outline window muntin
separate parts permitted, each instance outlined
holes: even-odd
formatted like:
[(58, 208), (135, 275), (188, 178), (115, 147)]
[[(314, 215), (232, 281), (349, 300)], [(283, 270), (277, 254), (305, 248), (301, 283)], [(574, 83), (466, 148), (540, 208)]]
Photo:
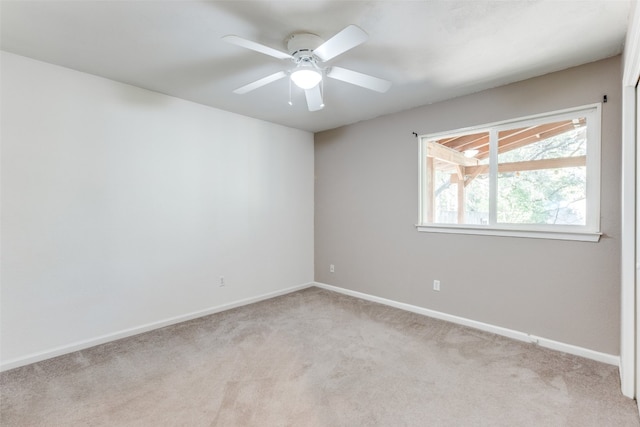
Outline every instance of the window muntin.
[(450, 227), (454, 228), (593, 233), (599, 233), (600, 105), (589, 106), (460, 131), (421, 136), (420, 220), (419, 227), (424, 232), (430, 227)]

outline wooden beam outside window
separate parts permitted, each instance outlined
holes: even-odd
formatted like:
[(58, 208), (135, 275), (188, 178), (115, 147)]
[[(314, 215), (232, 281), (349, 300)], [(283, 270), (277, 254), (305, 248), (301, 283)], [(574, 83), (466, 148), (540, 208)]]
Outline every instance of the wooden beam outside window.
[[(498, 172), (518, 172), (535, 170), (552, 169), (571, 167), (578, 167), (586, 165), (586, 156), (576, 156), (574, 157), (557, 158), (517, 162), (503, 163), (498, 165)], [(473, 166), (465, 168), (466, 175), (476, 176), (489, 173), (489, 166), (487, 165)]]
[(453, 149), (444, 146), (435, 142), (431, 141), (427, 143), (427, 156), (452, 164), (464, 166), (478, 166), (478, 160), (474, 158), (468, 158), (462, 153)]

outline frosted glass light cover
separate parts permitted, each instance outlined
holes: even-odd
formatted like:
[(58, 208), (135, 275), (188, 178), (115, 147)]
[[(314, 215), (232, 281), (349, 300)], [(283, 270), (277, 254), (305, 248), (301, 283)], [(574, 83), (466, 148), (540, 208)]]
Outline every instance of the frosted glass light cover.
[(322, 75), (318, 71), (310, 69), (302, 69), (294, 71), (291, 75), (291, 80), (299, 87), (306, 90), (315, 87), (322, 79)]

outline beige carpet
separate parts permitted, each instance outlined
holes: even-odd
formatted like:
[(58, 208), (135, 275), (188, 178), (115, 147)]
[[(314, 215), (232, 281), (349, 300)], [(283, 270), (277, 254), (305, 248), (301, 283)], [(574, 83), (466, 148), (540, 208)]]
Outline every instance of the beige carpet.
[(10, 371), (1, 374), (1, 426), (400, 426), (640, 426), (635, 402), (621, 396), (617, 368), (429, 318), (315, 288), (311, 288), (274, 299), (132, 337)]

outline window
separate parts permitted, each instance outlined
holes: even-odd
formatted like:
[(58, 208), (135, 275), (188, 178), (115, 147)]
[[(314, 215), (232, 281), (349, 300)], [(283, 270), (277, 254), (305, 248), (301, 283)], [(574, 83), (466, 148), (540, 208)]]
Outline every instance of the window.
[(422, 231), (467, 233), (599, 241), (600, 165), (600, 104), (456, 131), (420, 136), (420, 209), (418, 229)]

